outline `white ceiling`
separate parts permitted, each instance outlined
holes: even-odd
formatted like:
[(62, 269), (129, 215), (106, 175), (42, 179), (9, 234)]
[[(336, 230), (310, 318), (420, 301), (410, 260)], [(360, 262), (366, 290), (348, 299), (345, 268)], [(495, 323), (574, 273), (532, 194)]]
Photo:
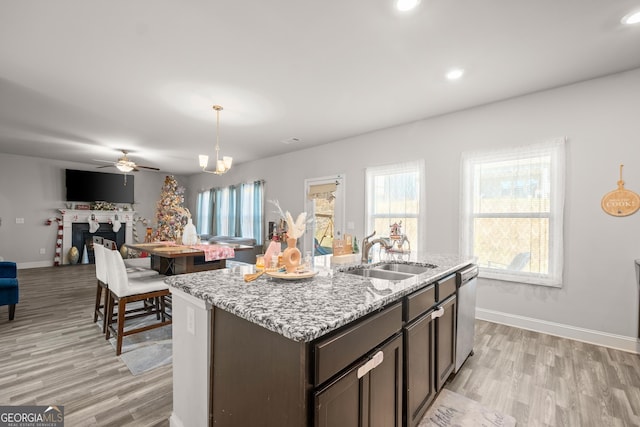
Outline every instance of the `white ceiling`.
[[(640, 9), (640, 0), (424, 0), (413, 14), (394, 12), (392, 0), (234, 0), (131, 0), (35, 0), (0, 2), (0, 152), (97, 164), (92, 159), (117, 160), (120, 149), (128, 149), (132, 160), (176, 174), (198, 173), (197, 154), (215, 155), (215, 113), (210, 106), (220, 103), (220, 154), (233, 156), (235, 164), (291, 151), (490, 102), (640, 67), (640, 25), (624, 26), (619, 21), (625, 14)], [(447, 82), (443, 74), (454, 66), (466, 69), (463, 79)], [(302, 142), (287, 145), (280, 141), (296, 137)]]

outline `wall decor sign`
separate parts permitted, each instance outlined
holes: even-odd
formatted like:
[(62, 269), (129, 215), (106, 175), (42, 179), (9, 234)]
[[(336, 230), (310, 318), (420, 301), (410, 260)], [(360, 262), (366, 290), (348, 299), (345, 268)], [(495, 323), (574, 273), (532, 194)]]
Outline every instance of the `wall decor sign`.
[(640, 207), (640, 196), (636, 193), (630, 190), (624, 189), (624, 182), (622, 178), (622, 170), (624, 165), (620, 164), (620, 178), (617, 183), (618, 189), (608, 193), (602, 198), (601, 205), (602, 209), (607, 213), (611, 215), (620, 217), (630, 215), (636, 212)]

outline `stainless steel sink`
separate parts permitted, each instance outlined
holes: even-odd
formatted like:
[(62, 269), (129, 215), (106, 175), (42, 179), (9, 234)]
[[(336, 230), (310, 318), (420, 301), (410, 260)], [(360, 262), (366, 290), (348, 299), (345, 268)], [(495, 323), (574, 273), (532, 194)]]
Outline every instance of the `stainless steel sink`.
[(364, 277), (381, 279), (388, 280), (402, 280), (410, 278), (414, 275), (412, 274), (371, 268), (359, 268), (346, 271), (343, 272), (350, 274), (358, 275)]
[(398, 272), (406, 273), (415, 275), (423, 273), (438, 266), (432, 265), (419, 265), (399, 263), (386, 263), (379, 265), (375, 266), (375, 269), (387, 271)]

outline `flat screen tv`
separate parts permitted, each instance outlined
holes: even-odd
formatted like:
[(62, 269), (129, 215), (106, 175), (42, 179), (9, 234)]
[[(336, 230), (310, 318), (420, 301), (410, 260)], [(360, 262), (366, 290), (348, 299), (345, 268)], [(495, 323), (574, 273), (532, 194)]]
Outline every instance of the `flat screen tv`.
[(134, 176), (128, 175), (125, 183), (124, 176), (120, 174), (104, 173), (88, 171), (66, 169), (66, 201), (79, 201), (88, 202), (101, 201), (113, 203), (134, 203)]

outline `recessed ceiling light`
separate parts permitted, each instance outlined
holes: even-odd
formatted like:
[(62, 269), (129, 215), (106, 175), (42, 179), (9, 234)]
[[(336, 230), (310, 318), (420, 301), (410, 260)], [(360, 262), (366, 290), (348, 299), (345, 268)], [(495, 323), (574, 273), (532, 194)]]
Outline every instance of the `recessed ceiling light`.
[(622, 18), (621, 22), (624, 24), (629, 25), (640, 23), (640, 11), (636, 11), (638, 12), (631, 13)]
[(397, 10), (402, 11), (402, 12), (409, 11), (417, 7), (420, 2), (420, 0), (397, 0), (396, 2), (396, 6)]
[(448, 72), (447, 71), (446, 78), (449, 80), (455, 80), (460, 79), (463, 75), (465, 70), (457, 68), (453, 69)]

